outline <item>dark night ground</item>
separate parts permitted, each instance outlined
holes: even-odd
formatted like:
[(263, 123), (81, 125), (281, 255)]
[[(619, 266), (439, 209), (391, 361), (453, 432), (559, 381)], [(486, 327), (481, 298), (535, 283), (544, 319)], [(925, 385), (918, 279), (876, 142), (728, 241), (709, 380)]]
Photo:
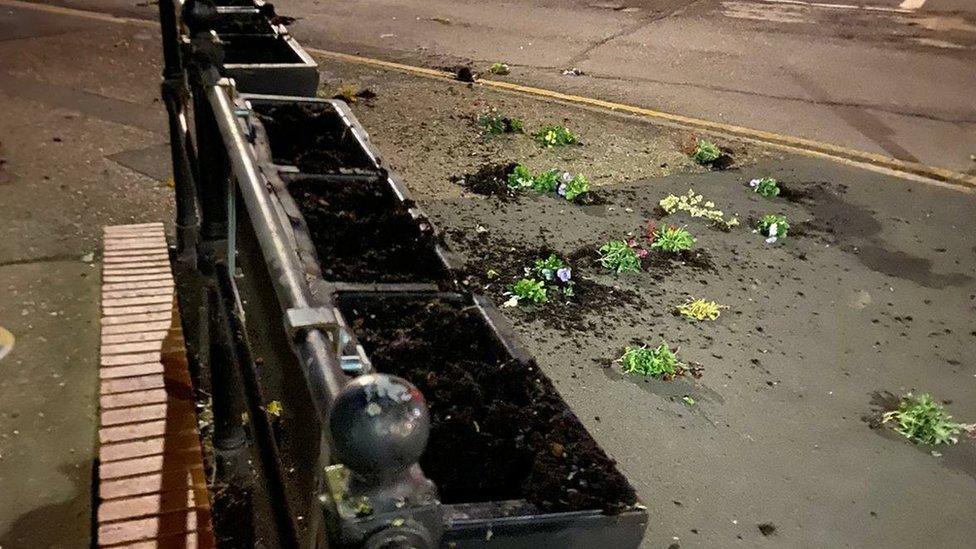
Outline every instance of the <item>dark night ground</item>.
[[(968, 440), (936, 457), (887, 430), (871, 430), (866, 420), (888, 396), (919, 389), (953, 402), (948, 411), (964, 422), (976, 418), (972, 359), (976, 253), (969, 236), (976, 229), (971, 196), (818, 161), (732, 145), (740, 169), (708, 173), (692, 165), (678, 150), (687, 133), (468, 87), (331, 63), (323, 77), (329, 87), (354, 81), (378, 93), (375, 99), (352, 106), (374, 141), (457, 251), (484, 265), (496, 258), (511, 260), (519, 250), (554, 249), (566, 256), (632, 230), (638, 236), (661, 196), (694, 188), (743, 221), (776, 211), (785, 214), (801, 234), (770, 247), (745, 226), (724, 234), (678, 214), (671, 221), (688, 226), (716, 268), (712, 271), (672, 265), (672, 271), (615, 276), (598, 274), (596, 266), (576, 263), (577, 274), (592, 276), (598, 313), (567, 313), (568, 323), (545, 319), (546, 311), (505, 310), (517, 325), (522, 340), (600, 445), (616, 460), (651, 512), (646, 547), (685, 546), (751, 546), (766, 538), (784, 546), (963, 546), (968, 543), (976, 477), (976, 446)], [(452, 179), (489, 162), (503, 163), (525, 158), (533, 171), (556, 166), (590, 175), (607, 205), (578, 207), (552, 198), (528, 196), (506, 203), (465, 193)], [(658, 343), (663, 338), (681, 349), (679, 357), (705, 365), (702, 379), (682, 378), (670, 383), (633, 379), (605, 366), (630, 342)], [(488, 105), (525, 118), (528, 128), (560, 120), (581, 132), (582, 147), (545, 151), (523, 136), (482, 139), (471, 120)], [(693, 326), (670, 312), (689, 295), (712, 299), (730, 307), (717, 322)], [(778, 178), (806, 201), (766, 200), (748, 191), (747, 180), (766, 174)], [(691, 408), (680, 400), (687, 394), (697, 402)]]
[[(674, 176), (641, 184), (599, 189), (609, 206), (574, 206), (552, 198), (526, 195), (510, 205), (478, 197), (425, 202), (425, 207), (456, 250), (465, 252), (480, 269), (497, 257), (502, 279), (521, 274), (512, 259), (523, 251), (550, 247), (565, 256), (630, 232), (640, 235), (658, 200), (669, 192), (680, 194), (693, 188), (743, 220), (781, 212), (794, 224), (796, 236), (771, 246), (744, 225), (727, 234), (678, 213), (666, 220), (689, 228), (713, 262), (714, 270), (672, 264), (671, 272), (610, 276), (583, 260), (573, 265), (605, 295), (581, 321), (571, 306), (548, 305), (534, 310), (504, 310), (517, 324), (521, 337), (574, 409), (634, 484), (652, 514), (649, 547), (676, 536), (689, 545), (720, 546), (775, 534), (786, 545), (899, 545), (916, 533), (909, 525), (919, 504), (942, 508), (934, 523), (969, 520), (976, 476), (976, 445), (969, 439), (935, 457), (887, 430), (871, 430), (866, 420), (888, 396), (918, 389), (953, 401), (948, 410), (966, 422), (975, 418), (973, 367), (968, 351), (976, 342), (972, 326), (975, 251), (970, 242), (972, 197), (801, 159), (746, 170)], [(663, 339), (682, 349), (678, 357), (705, 365), (703, 378), (664, 382), (624, 376), (608, 360), (618, 357), (623, 346), (637, 341), (655, 345)], [(693, 325), (670, 313), (689, 296), (712, 299), (730, 307), (717, 322)], [(769, 172), (795, 192), (791, 198), (763, 199), (745, 187), (750, 176)], [(957, 540), (934, 524), (924, 530), (935, 545), (954, 546)], [(878, 188), (902, 198), (868, 207)], [(697, 402), (691, 408), (680, 400), (687, 394)], [(501, 300), (499, 288), (485, 290)]]

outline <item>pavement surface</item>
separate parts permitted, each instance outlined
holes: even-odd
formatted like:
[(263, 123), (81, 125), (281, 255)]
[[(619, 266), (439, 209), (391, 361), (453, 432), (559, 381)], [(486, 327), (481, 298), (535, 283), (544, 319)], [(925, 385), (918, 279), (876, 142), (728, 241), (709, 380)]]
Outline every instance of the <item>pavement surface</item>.
[[(299, 17), (291, 31), (305, 45), (431, 66), (470, 62), (483, 69), (494, 62), (508, 62), (514, 69), (508, 80), (705, 119), (806, 138), (963, 172), (976, 173), (976, 106), (971, 95), (976, 86), (976, 4), (967, 0), (871, 0), (811, 2), (800, 0), (540, 0), (504, 2), (489, 0), (349, 0), (345, 1), (281, 0), (274, 2), (281, 13)], [(139, 17), (154, 17), (156, 6), (130, 0), (47, 0), (57, 4), (90, 8)], [(561, 76), (563, 70), (575, 67), (585, 72), (583, 77)]]
[(140, 29), (3, 7), (0, 15), (0, 165), (0, 324), (15, 336), (14, 350), (0, 361), (0, 548), (88, 548), (91, 523), (91, 480), (97, 419), (100, 259), (101, 227), (107, 225), (171, 219), (166, 150), (156, 148), (166, 140), (164, 110), (156, 100), (159, 76), (156, 34)]
[[(951, 412), (973, 422), (972, 316), (975, 296), (972, 197), (808, 159), (757, 156), (756, 168), (804, 183), (830, 182), (821, 204), (789, 205), (791, 214), (830, 217), (846, 239), (837, 246), (814, 238), (772, 253), (767, 263), (752, 251), (735, 282), (697, 275), (742, 300), (737, 306), (767, 332), (743, 320), (683, 336), (688, 358), (710, 363), (708, 385), (650, 386), (613, 376), (545, 328), (522, 325), (523, 336), (601, 444), (617, 458), (653, 511), (646, 547), (742, 546), (963, 547), (971, 540), (976, 458), (970, 442), (947, 451), (944, 461), (894, 436), (872, 434), (858, 416), (873, 411), (871, 396), (922, 388), (952, 402)], [(158, 100), (158, 37), (154, 28), (44, 13), (0, 4), (0, 299), (0, 324), (16, 337), (15, 349), (0, 363), (0, 548), (89, 546), (97, 393), (99, 242), (102, 225), (172, 220), (163, 107)], [(483, 3), (351, 2), (284, 5), (305, 17), (294, 31), (306, 43), (435, 64), (461, 59), (516, 62), (516, 78), (663, 108), (670, 105), (702, 118), (751, 115), (771, 129), (884, 152), (879, 134), (923, 161), (964, 169), (972, 136), (972, 104), (959, 95), (973, 78), (967, 14), (928, 10), (970, 9), (962, 3), (928, 1), (911, 13), (791, 4), (806, 17), (818, 9), (850, 12), (851, 22), (788, 22), (727, 15), (715, 1), (635, 3), (637, 11), (572, 2), (523, 2), (524, 18), (485, 9)], [(440, 222), (461, 229), (479, 218), (512, 241), (523, 237), (520, 219), (559, 224), (563, 209), (542, 199), (509, 211), (447, 192), (446, 177), (458, 171), (445, 153), (442, 173), (407, 182)], [(429, 151), (398, 141), (402, 128), (377, 122), (415, 113), (442, 89), (427, 81), (413, 80), (396, 92), (381, 89), (375, 112), (356, 106), (377, 144), (407, 170), (424, 162)], [(731, 201), (744, 173), (677, 173), (640, 200), (695, 185)], [(781, 63), (752, 64), (785, 52), (804, 69), (831, 80), (833, 99), (821, 101), (785, 84)], [(629, 148), (645, 130), (656, 148), (670, 139), (642, 124), (623, 130), (594, 116), (589, 136)], [(620, 330), (582, 342), (594, 351), (646, 333), (639, 323), (658, 321), (639, 310), (616, 321)], [(886, 17), (933, 18), (949, 30), (910, 29), (911, 36), (892, 35), (893, 22), (863, 27), (877, 13)], [(632, 225), (641, 212), (588, 218), (577, 229), (594, 237)], [(612, 73), (629, 63), (650, 79), (561, 77), (559, 70), (572, 61), (590, 74)], [(148, 18), (156, 8), (109, 0), (77, 0), (73, 4)], [(872, 138), (837, 116), (835, 109), (870, 115), (887, 127)], [(325, 67), (327, 86), (343, 78), (395, 83), (388, 73), (352, 76), (353, 67)], [(810, 298), (799, 300), (794, 285), (762, 283), (786, 264)], [(962, 48), (911, 44), (911, 37), (950, 41)], [(679, 397), (695, 394), (702, 407), (687, 413)], [(663, 39), (644, 62), (630, 53)], [(843, 25), (858, 29), (853, 39), (834, 36)], [(877, 0), (870, 7), (901, 9), (901, 2)], [(756, 528), (767, 521), (778, 528), (770, 539)], [(747, 88), (782, 87), (776, 94), (743, 92)], [(375, 46), (391, 31), (395, 48)], [(702, 85), (712, 76), (732, 91)], [(794, 261), (804, 247), (815, 263)], [(420, 51), (434, 43), (455, 53)], [(597, 44), (628, 25), (635, 30)], [(723, 61), (720, 68), (705, 66), (710, 55)], [(735, 335), (744, 343), (724, 349)], [(682, 88), (678, 69), (689, 71)]]

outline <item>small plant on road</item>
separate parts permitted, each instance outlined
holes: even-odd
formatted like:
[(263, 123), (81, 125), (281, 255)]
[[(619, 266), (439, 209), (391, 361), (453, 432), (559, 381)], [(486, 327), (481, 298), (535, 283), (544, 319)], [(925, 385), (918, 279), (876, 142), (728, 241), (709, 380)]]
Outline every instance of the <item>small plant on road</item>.
[(621, 240), (614, 240), (605, 244), (599, 248), (600, 257), (599, 261), (603, 267), (608, 269), (616, 273), (637, 272), (641, 270), (641, 259), (637, 250), (625, 241)]
[(499, 135), (507, 133), (518, 133), (522, 132), (524, 128), (524, 124), (522, 120), (515, 118), (504, 116), (493, 110), (492, 110), (478, 117), (478, 124), (485, 133), (492, 135)]
[(581, 174), (570, 177), (568, 172), (563, 174), (562, 180), (557, 189), (557, 193), (568, 201), (574, 201), (589, 192), (590, 188), (588, 180)]
[(507, 184), (509, 188), (517, 190), (533, 186), (533, 176), (527, 167), (522, 164), (517, 164), (507, 176)]
[(531, 276), (537, 279), (542, 279), (547, 285), (547, 291), (562, 293), (565, 297), (570, 297), (574, 295), (574, 287), (575, 283), (572, 279), (572, 269), (557, 254), (550, 254), (547, 258), (535, 260), (533, 266), (525, 269), (526, 275)]
[(658, 229), (654, 234), (654, 238), (650, 246), (651, 249), (674, 253), (691, 249), (696, 240), (687, 230), (672, 225)]
[(547, 290), (543, 281), (530, 278), (523, 278), (518, 281), (509, 287), (509, 291), (516, 304), (523, 301), (529, 301), (536, 304), (546, 303), (548, 301)]
[(726, 231), (738, 225), (740, 221), (735, 217), (725, 218), (723, 211), (716, 209), (714, 202), (707, 200), (700, 194), (695, 193), (694, 189), (689, 189), (687, 194), (679, 196), (670, 194), (659, 201), (659, 206), (665, 214), (670, 215), (680, 211), (688, 213), (691, 217), (707, 219)]
[(506, 63), (496, 62), (491, 65), (488, 70), (489, 73), (497, 75), (508, 75), (510, 72), (510, 67)]
[(780, 189), (777, 180), (771, 177), (762, 177), (750, 181), (750, 187), (757, 193), (766, 198), (772, 198), (780, 194)]
[(577, 136), (564, 126), (558, 125), (547, 125), (534, 134), (535, 140), (547, 148), (576, 144), (578, 141)]
[(947, 414), (943, 406), (935, 402), (929, 394), (914, 395), (910, 393), (902, 397), (897, 410), (887, 412), (883, 416), (883, 422), (892, 421), (896, 423), (895, 430), (916, 443), (933, 445), (942, 444), (955, 444), (958, 440), (958, 435), (973, 427), (951, 421), (952, 417)]
[(700, 321), (708, 320), (713, 321), (719, 318), (722, 309), (726, 307), (715, 302), (703, 299), (690, 299), (686, 303), (677, 307), (677, 312), (683, 316), (691, 320)]
[(639, 347), (627, 346), (622, 357), (618, 360), (621, 364), (624, 373), (670, 379), (684, 370), (685, 365), (677, 360), (675, 352), (671, 350), (666, 342), (662, 342), (658, 347), (648, 349), (647, 345)]
[(757, 224), (757, 231), (766, 237), (766, 243), (774, 243), (779, 239), (787, 236), (790, 227), (785, 217), (777, 214), (769, 214), (762, 217)]
[(696, 162), (701, 165), (705, 165), (710, 164), (718, 160), (722, 153), (718, 146), (714, 143), (708, 140), (699, 138), (696, 142), (695, 147), (691, 155), (693, 159)]
[(551, 169), (537, 175), (533, 180), (532, 187), (535, 191), (545, 194), (555, 192), (557, 189), (561, 180), (562, 172), (556, 169)]

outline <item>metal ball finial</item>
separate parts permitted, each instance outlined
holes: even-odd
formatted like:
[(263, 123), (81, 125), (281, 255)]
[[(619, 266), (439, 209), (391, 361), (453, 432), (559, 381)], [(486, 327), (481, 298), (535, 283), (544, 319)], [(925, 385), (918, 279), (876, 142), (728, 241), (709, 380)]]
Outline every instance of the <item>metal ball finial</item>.
[(423, 396), (417, 388), (404, 379), (384, 374), (368, 374), (356, 378), (347, 384), (334, 402), (329, 420), (335, 454), (338, 460), (354, 472), (368, 477), (386, 477), (400, 474), (418, 461), (425, 448), (430, 428), (428, 411)]

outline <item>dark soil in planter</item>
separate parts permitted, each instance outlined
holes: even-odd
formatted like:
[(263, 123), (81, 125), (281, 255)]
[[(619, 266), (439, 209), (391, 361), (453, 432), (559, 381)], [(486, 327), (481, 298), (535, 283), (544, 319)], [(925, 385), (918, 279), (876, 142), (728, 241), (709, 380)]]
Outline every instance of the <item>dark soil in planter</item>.
[[(262, 14), (258, 13), (234, 14), (233, 15), (225, 14), (218, 17), (212, 22), (203, 26), (215, 31), (220, 36), (228, 34), (261, 35), (273, 35), (274, 33), (267, 18)], [(195, 31), (203, 30), (199, 28)]]
[(346, 295), (339, 303), (378, 371), (401, 376), (418, 386), (427, 399), (431, 416), (431, 436), (420, 464), (427, 476), (437, 483), (442, 501), (449, 504), (518, 499), (525, 499), (547, 511), (600, 509), (613, 514), (636, 502), (634, 490), (577, 419), (534, 362), (524, 363), (511, 358), (492, 336), (476, 307), (435, 298), (367, 299)]
[(328, 183), (310, 179), (299, 179), (289, 184), (289, 192), (295, 200), (304, 217), (317, 252), (324, 276), (327, 280), (351, 282), (383, 282), (432, 281), (446, 278), (448, 273), (435, 252), (436, 237), (430, 225), (414, 219), (408, 210), (413, 203), (398, 200), (386, 182)]
[(355, 140), (337, 112), (330, 105), (314, 104), (258, 105), (253, 107), (267, 132), (274, 163), (297, 166), (302, 172), (313, 174), (326, 174), (355, 169), (367, 169), (375, 167)]
[(284, 40), (277, 36), (243, 35), (229, 35), (221, 37), (224, 54), (224, 64), (293, 64), (303, 62), (297, 54)]

